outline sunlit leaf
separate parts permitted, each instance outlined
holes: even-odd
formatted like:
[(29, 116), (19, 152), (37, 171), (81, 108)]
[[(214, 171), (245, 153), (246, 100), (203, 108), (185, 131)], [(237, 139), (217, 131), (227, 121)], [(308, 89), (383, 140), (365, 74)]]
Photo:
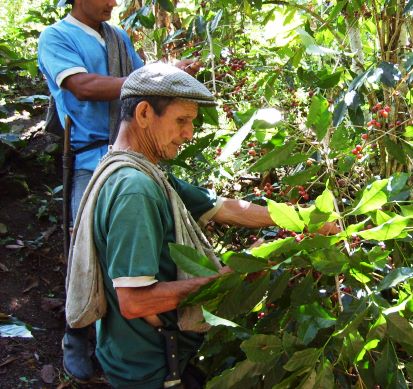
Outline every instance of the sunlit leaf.
[(383, 189), (387, 186), (388, 180), (386, 179), (376, 181), (371, 184), (364, 190), (360, 201), (350, 214), (357, 215), (364, 214), (371, 211), (375, 210), (379, 208), (387, 202), (387, 196)]
[(283, 228), (291, 231), (300, 232), (304, 229), (305, 225), (294, 208), (284, 203), (277, 203), (271, 200), (268, 200), (268, 209), (271, 217), (274, 222), (279, 226)]
[(233, 322), (214, 315), (206, 310), (203, 306), (202, 311), (206, 322), (212, 326), (217, 326), (234, 327), (238, 327), (239, 325)]
[(407, 226), (410, 219), (397, 215), (386, 222), (378, 226), (371, 229), (359, 232), (357, 234), (365, 239), (372, 240), (382, 241), (396, 238), (401, 235), (404, 230)]
[(271, 254), (275, 254), (279, 252), (287, 250), (295, 244), (294, 238), (290, 237), (283, 239), (279, 239), (272, 242), (262, 244), (258, 247), (256, 247), (250, 250), (253, 256), (264, 258), (268, 258)]
[(328, 100), (321, 96), (313, 96), (311, 101), (310, 110), (308, 114), (306, 125), (310, 128), (313, 128), (316, 133), (318, 141), (319, 140), (323, 139), (331, 122), (332, 116), (328, 109), (329, 105)]
[(331, 213), (334, 209), (334, 198), (333, 194), (330, 190), (326, 188), (321, 195), (316, 198), (315, 203), (316, 206), (320, 212), (325, 213)]
[(290, 141), (289, 142), (280, 147), (278, 147), (273, 150), (265, 155), (249, 168), (250, 171), (257, 172), (262, 172), (282, 165), (288, 160), (296, 146), (296, 142)]

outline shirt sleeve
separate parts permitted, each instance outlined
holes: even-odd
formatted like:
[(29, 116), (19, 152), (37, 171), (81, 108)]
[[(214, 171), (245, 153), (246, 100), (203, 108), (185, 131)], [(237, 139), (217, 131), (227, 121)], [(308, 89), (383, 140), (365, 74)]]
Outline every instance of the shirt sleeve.
[(134, 287), (151, 285), (156, 282), (155, 276), (159, 271), (159, 260), (164, 236), (163, 221), (156, 200), (142, 194), (128, 194), (117, 197), (111, 209), (107, 239), (107, 250), (106, 255), (109, 276), (113, 281), (115, 287), (124, 286)]
[(39, 59), (39, 65), (43, 73), (46, 73), (59, 87), (66, 76), (78, 73), (87, 72), (87, 67), (79, 54), (75, 49), (69, 38), (65, 36), (62, 32), (52, 28), (47, 28), (41, 35), (39, 39), (38, 53)]
[(213, 216), (216, 212), (215, 208), (220, 206), (221, 203), (218, 198), (215, 192), (211, 190), (193, 185), (172, 175), (169, 175), (169, 179), (171, 184), (174, 188), (195, 220), (205, 221), (202, 215), (208, 215), (209, 218)]

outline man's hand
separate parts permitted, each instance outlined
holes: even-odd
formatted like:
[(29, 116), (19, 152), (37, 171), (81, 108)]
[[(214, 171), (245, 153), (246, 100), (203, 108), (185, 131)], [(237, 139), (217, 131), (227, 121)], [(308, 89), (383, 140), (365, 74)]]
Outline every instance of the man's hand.
[(202, 66), (202, 64), (200, 61), (196, 61), (188, 59), (184, 59), (176, 63), (175, 66), (191, 75), (191, 76), (195, 76)]

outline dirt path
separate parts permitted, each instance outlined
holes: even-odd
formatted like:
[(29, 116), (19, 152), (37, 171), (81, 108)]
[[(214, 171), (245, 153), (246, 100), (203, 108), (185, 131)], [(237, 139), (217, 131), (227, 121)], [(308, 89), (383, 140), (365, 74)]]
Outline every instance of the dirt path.
[(62, 360), (61, 341), (64, 329), (64, 288), (65, 264), (62, 254), (61, 203), (58, 199), (62, 193), (52, 194), (52, 190), (60, 185), (60, 163), (42, 160), (37, 157), (21, 161), (16, 159), (11, 168), (1, 171), (0, 180), (0, 323), (8, 319), (5, 315), (10, 315), (27, 324), (31, 330), (32, 338), (12, 337), (0, 337), (0, 389), (27, 388), (109, 388), (99, 375), (93, 384), (81, 386), (71, 382), (62, 369)]

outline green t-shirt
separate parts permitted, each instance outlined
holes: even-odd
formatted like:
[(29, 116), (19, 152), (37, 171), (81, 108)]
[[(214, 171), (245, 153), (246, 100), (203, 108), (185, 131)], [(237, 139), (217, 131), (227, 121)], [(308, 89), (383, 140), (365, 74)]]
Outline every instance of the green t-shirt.
[[(96, 354), (111, 384), (116, 387), (151, 389), (162, 389), (164, 378), (168, 374), (163, 337), (156, 330), (142, 319), (125, 319), (120, 313), (116, 292), (113, 285), (113, 280), (131, 280), (123, 277), (132, 277), (132, 282), (138, 277), (149, 280), (153, 277), (158, 281), (176, 281), (176, 266), (170, 257), (168, 244), (175, 241), (174, 223), (170, 203), (159, 186), (148, 176), (134, 168), (121, 168), (110, 176), (100, 191), (94, 214), (94, 238), (104, 278), (105, 292), (108, 303), (107, 315), (97, 323), (97, 347)], [(169, 180), (183, 201), (189, 211), (196, 220), (216, 204), (216, 195), (211, 191), (191, 185), (170, 175)], [(203, 338), (198, 334), (187, 332), (179, 332), (179, 356), (182, 369), (194, 353)], [(159, 315), (169, 329), (178, 329), (176, 311), (171, 311)]]

